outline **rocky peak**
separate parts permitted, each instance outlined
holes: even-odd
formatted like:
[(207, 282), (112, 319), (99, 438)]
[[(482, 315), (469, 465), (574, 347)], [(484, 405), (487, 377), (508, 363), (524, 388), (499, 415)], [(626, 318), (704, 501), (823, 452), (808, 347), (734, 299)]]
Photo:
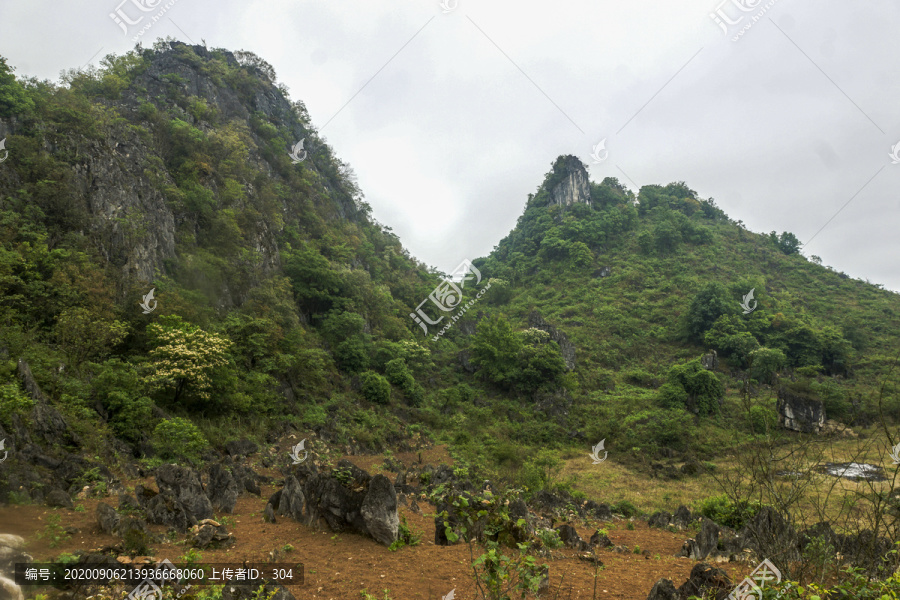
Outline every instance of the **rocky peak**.
[(558, 158), (554, 165), (550, 176), (545, 184), (550, 198), (550, 205), (569, 206), (576, 203), (591, 205), (589, 177), (585, 165), (576, 157), (572, 155), (566, 155)]

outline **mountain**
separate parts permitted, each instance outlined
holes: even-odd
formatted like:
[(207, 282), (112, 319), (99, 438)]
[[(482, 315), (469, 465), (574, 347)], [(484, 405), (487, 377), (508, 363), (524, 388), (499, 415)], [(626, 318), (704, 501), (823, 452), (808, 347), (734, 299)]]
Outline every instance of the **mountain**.
[[(0, 450), (0, 501), (66, 506), (92, 492), (103, 497), (126, 480), (123, 509), (158, 518), (149, 507), (184, 502), (209, 517), (210, 498), (233, 509), (242, 485), (260, 497), (238, 535), (270, 538), (257, 522), (319, 514), (310, 494), (353, 500), (344, 517), (383, 543), (416, 543), (416, 533), (398, 519), (397, 494), (410, 496), (408, 517), (434, 528), (435, 544), (453, 544), (454, 527), (417, 513), (415, 498), (432, 501), (435, 513), (454, 505), (456, 524), (489, 518), (506, 541), (527, 539), (552, 549), (562, 533), (575, 549), (611, 542), (604, 532), (549, 531), (536, 514), (580, 524), (590, 513), (604, 522), (667, 508), (675, 497), (709, 519), (685, 549), (694, 558), (719, 545), (741, 554), (750, 531), (779, 534), (769, 547), (756, 540), (756, 553), (788, 565), (815, 532), (820, 555), (847, 556), (881, 574), (881, 542), (860, 527), (891, 537), (894, 488), (808, 488), (828, 476), (824, 460), (880, 461), (900, 414), (895, 386), (900, 308), (898, 295), (805, 258), (793, 233), (751, 233), (683, 182), (643, 186), (636, 194), (611, 177), (595, 184), (577, 156), (559, 156), (529, 198), (515, 227), (491, 252), (443, 275), (414, 259), (389, 228), (375, 221), (350, 168), (317, 133), (302, 102), (291, 102), (270, 65), (254, 54), (163, 41), (103, 60), (101, 69), (67, 71), (61, 84), (18, 78), (0, 57)], [(655, 577), (646, 567), (608, 584), (643, 598)], [(223, 523), (203, 522), (204, 542), (233, 540)], [(641, 528), (638, 539), (671, 554), (673, 541)], [(684, 507), (675, 516), (657, 513), (650, 524), (698, 523)], [(114, 509), (95, 507), (106, 534), (119, 526)], [(132, 553), (147, 554), (152, 537), (123, 536)], [(381, 473), (371, 476), (342, 455), (397, 474), (394, 485)], [(443, 571), (441, 586), (456, 575), (469, 556), (457, 555)], [(538, 586), (541, 568), (529, 559), (518, 575)], [(309, 533), (312, 557), (336, 552)], [(826, 521), (857, 537), (837, 537), (821, 528)], [(71, 535), (48, 517), (47, 536)], [(670, 564), (666, 573), (687, 577), (686, 565)], [(19, 552), (23, 544), (7, 535), (2, 541)], [(154, 474), (160, 494), (144, 486)], [(260, 451), (251, 468), (240, 461)], [(427, 464), (422, 455), (454, 466)]]
[[(625, 461), (663, 450), (710, 458), (736, 425), (715, 419), (737, 415), (738, 392), (749, 384), (760, 399), (751, 428), (779, 421), (776, 391), (786, 385), (822, 404), (827, 417), (860, 427), (871, 423), (877, 414), (874, 396), (892, 361), (900, 317), (898, 296), (802, 257), (795, 235), (754, 234), (681, 182), (643, 186), (636, 195), (611, 177), (594, 184), (576, 156), (558, 157), (512, 230), (487, 257), (477, 258), (466, 279), (445, 277), (413, 259), (390, 229), (375, 222), (350, 169), (316, 132), (301, 101), (291, 102), (270, 65), (254, 54), (160, 41), (155, 47), (104, 58), (101, 69), (66, 72), (61, 85), (15, 78), (5, 60), (0, 71), (0, 132), (9, 155), (0, 167), (0, 254), (4, 405), (4, 427), (32, 405), (13, 374), (22, 357), (66, 417), (97, 436), (114, 435), (139, 454), (156, 446), (161, 458), (178, 457), (160, 446), (174, 431), (189, 441), (183, 459), (242, 434), (260, 437), (289, 423), (360, 451), (413, 443), (412, 439), (446, 441), (479, 470), (537, 485), (532, 448), (606, 441)], [(225, 428), (235, 417), (248, 424), (239, 432)], [(885, 414), (900, 417), (900, 405), (890, 399)]]

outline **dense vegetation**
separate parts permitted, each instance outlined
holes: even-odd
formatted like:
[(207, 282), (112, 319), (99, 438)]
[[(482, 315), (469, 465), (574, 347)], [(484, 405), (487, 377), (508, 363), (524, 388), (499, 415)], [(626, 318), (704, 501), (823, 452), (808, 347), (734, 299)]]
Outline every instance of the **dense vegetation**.
[[(31, 404), (13, 375), (18, 357), (28, 361), (40, 383), (87, 441), (100, 452), (112, 434), (149, 459), (197, 459), (206, 448), (242, 436), (259, 437), (288, 423), (332, 442), (372, 451), (427, 439), (449, 443), (458, 457), (486, 475), (533, 489), (554, 483), (554, 450), (604, 439), (617, 460), (642, 463), (662, 448), (703, 459), (713, 459), (722, 440), (753, 436), (774, 421), (773, 387), (787, 379), (825, 402), (828, 416), (852, 424), (870, 423), (876, 411), (871, 399), (893, 358), (900, 315), (898, 296), (805, 259), (792, 233), (760, 235), (748, 231), (682, 182), (644, 186), (636, 196), (612, 177), (591, 185), (591, 204), (549, 206), (549, 192), (563, 177), (555, 164), (527, 205), (515, 229), (486, 257), (473, 261), (492, 287), (474, 309), (435, 343), (408, 316), (438, 284), (441, 276), (413, 259), (387, 227), (375, 223), (350, 170), (316, 133), (300, 101), (286, 115), (263, 107), (260, 97), (285, 99), (271, 67), (253, 54), (162, 43), (103, 60), (103, 69), (67, 72), (62, 85), (15, 78), (5, 61), (0, 62), (0, 118), (17, 124), (0, 177), (0, 423), (9, 428), (13, 413), (25, 415)], [(144, 180), (162, 193), (175, 217), (176, 254), (150, 283), (123, 273), (83, 189), (72, 184), (83, 154), (106, 140), (129, 140), (140, 145)], [(212, 97), (193, 96), (184, 72), (165, 74), (166, 95), (147, 96), (144, 75), (163, 58), (238, 96), (250, 117), (230, 119)], [(575, 369), (567, 369), (558, 342), (528, 321), (534, 311), (565, 334), (576, 350)], [(119, 232), (137, 237), (148, 224), (135, 212), (116, 217)], [(310, 152), (306, 161), (293, 165), (287, 151), (303, 135)], [(712, 348), (724, 359), (717, 371), (702, 369), (698, 358)], [(273, 262), (267, 264), (258, 246), (263, 232), (274, 232)], [(137, 304), (153, 286), (159, 308), (145, 316)], [(745, 416), (737, 392), (750, 385), (757, 403)], [(745, 315), (740, 303), (752, 288), (758, 307)], [(900, 404), (888, 395), (887, 416), (900, 417)]]

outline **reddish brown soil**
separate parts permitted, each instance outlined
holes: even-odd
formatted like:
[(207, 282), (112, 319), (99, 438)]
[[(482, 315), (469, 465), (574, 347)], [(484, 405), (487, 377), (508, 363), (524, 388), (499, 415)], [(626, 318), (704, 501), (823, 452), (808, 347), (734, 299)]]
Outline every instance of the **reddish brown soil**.
[[(281, 516), (276, 524), (266, 524), (261, 516), (268, 497), (279, 488), (274, 486), (263, 487), (262, 498), (246, 494), (240, 496), (228, 529), (236, 536), (237, 544), (229, 549), (202, 551), (202, 563), (266, 562), (270, 552), (290, 544), (295, 548), (277, 562), (302, 562), (305, 566), (305, 584), (289, 587), (298, 600), (314, 599), (333, 600), (360, 599), (363, 588), (381, 600), (386, 588), (392, 600), (438, 600), (455, 588), (455, 600), (476, 599), (468, 547), (463, 544), (448, 547), (434, 546), (434, 507), (420, 499), (421, 516), (401, 505), (400, 512), (414, 531), (423, 533), (421, 544), (394, 552), (370, 539), (357, 535), (318, 531)], [(573, 524), (585, 540), (598, 527), (608, 527), (613, 544), (649, 551), (649, 555), (598, 551), (604, 566), (597, 575), (596, 597), (602, 599), (644, 600), (655, 581), (666, 576), (680, 586), (687, 578), (694, 563), (686, 558), (674, 558), (687, 534), (648, 528), (645, 522), (635, 521), (635, 530), (627, 530), (626, 522)], [(122, 541), (99, 531), (94, 511), (101, 500), (116, 507), (116, 498), (78, 500), (85, 512), (36, 506), (7, 506), (0, 509), (0, 532), (17, 534), (25, 538), (36, 562), (49, 562), (61, 553), (101, 548)], [(563, 600), (592, 598), (594, 587), (594, 567), (571, 550), (554, 550), (550, 559), (538, 559), (550, 565), (551, 591), (546, 597)], [(37, 536), (45, 530), (48, 514), (60, 514), (62, 527), (74, 527), (79, 530), (54, 548)], [(190, 546), (186, 544), (166, 543), (153, 545), (154, 557), (178, 563)], [(382, 456), (346, 456), (349, 460), (371, 473), (384, 461)], [(437, 448), (422, 452), (424, 463), (436, 464), (451, 462), (444, 449)], [(720, 565), (733, 577), (750, 569), (733, 565)], [(407, 465), (417, 461), (417, 453), (396, 455)], [(153, 487), (152, 480), (122, 480), (128, 487), (140, 483)], [(261, 468), (251, 459), (254, 468), (278, 479), (279, 473)], [(30, 588), (27, 597), (52, 590)], [(150, 526), (154, 533), (165, 533), (162, 526)]]

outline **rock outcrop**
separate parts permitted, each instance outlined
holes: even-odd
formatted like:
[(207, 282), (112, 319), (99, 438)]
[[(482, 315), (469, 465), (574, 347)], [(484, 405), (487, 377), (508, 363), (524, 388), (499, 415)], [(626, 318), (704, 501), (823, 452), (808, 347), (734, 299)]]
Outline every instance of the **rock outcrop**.
[(550, 197), (550, 205), (556, 205), (565, 207), (578, 203), (591, 205), (590, 182), (586, 167), (577, 157), (570, 155), (559, 157), (554, 165), (551, 177), (553, 184), (552, 189), (547, 190)]
[(570, 342), (565, 334), (549, 323), (535, 310), (529, 316), (529, 327), (535, 328), (547, 332), (550, 336), (550, 340), (556, 342), (559, 347), (568, 371), (574, 370), (575, 366), (575, 346)]
[(821, 401), (808, 395), (795, 392), (785, 387), (781, 387), (778, 391), (777, 410), (780, 422), (784, 428), (805, 433), (820, 433), (826, 421), (824, 405)]

